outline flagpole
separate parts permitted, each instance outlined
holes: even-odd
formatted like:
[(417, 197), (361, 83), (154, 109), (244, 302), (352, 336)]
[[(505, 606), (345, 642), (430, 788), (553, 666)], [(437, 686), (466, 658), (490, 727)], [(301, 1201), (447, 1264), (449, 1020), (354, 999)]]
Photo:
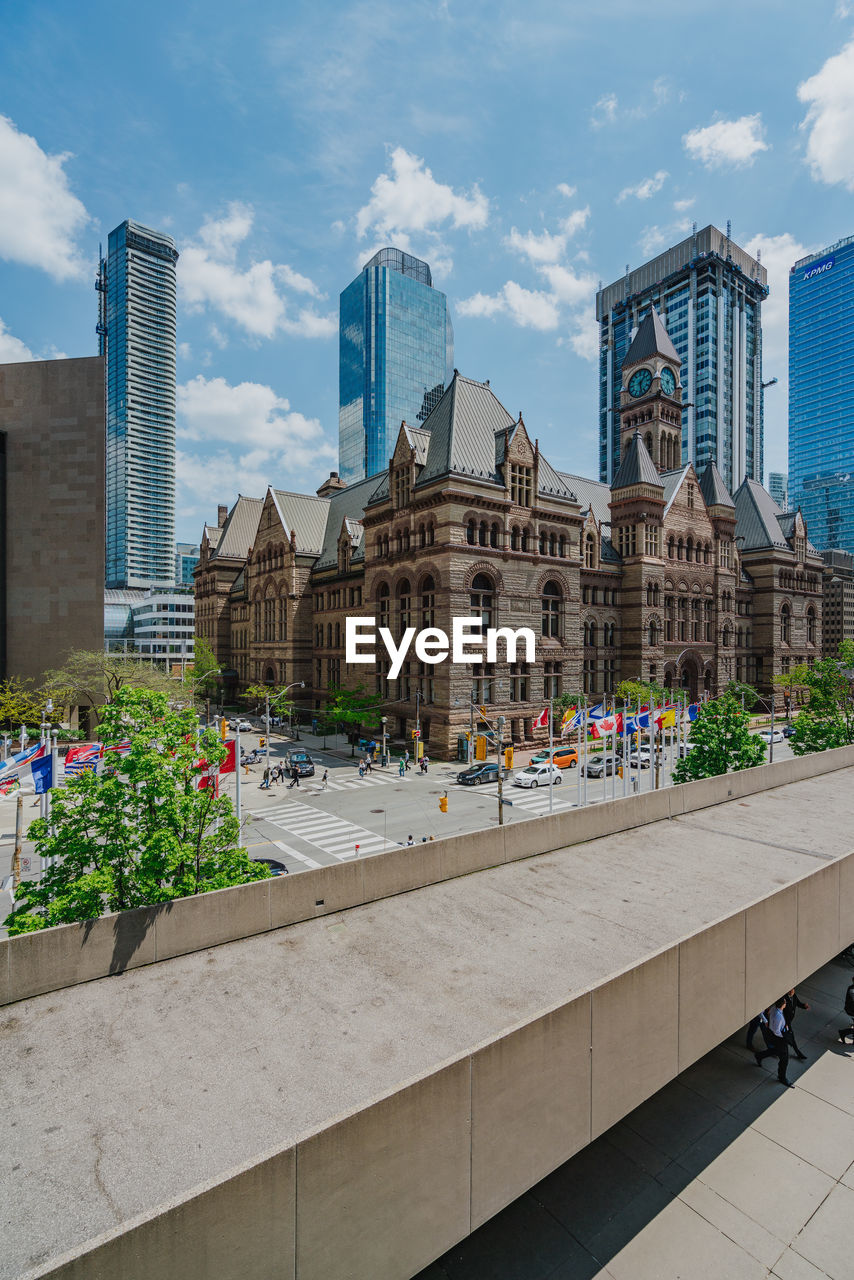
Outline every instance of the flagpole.
[(622, 731), (622, 757), (623, 779), (623, 795), (625, 798), (628, 794), (628, 766), (626, 746), (626, 719), (627, 721), (625, 699), (624, 701)]
[(241, 802), (241, 780), (240, 771), (241, 767), (240, 763), (241, 755), (240, 738), (239, 719), (236, 731), (235, 744), (235, 772), (236, 786), (235, 807), (238, 826), (238, 842), (241, 837), (241, 825), (242, 821)]
[[(582, 798), (582, 790), (581, 769), (582, 765), (581, 738), (581, 725), (582, 721), (580, 717), (578, 727), (578, 743), (576, 769), (577, 796), (576, 807), (580, 809)], [(576, 708), (577, 713), (580, 708)]]
[(587, 769), (588, 757), (587, 730), (587, 710), (586, 695), (584, 695), (583, 704), (583, 720), (584, 748), (584, 756), (585, 760), (584, 767), (584, 786), (583, 803), (586, 808), (588, 801), (588, 778)]
[(649, 732), (650, 744), (650, 791), (655, 790), (656, 754), (656, 712), (655, 697), (651, 699)]
[(549, 720), (549, 760), (550, 764), (549, 785), (549, 814), (553, 812), (554, 769), (553, 746), (553, 699), (549, 698), (548, 706)]

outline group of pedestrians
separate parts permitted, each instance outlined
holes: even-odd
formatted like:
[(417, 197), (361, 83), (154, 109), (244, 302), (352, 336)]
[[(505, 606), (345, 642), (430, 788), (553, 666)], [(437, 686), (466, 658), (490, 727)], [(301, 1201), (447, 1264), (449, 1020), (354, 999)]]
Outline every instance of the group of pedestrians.
[[(792, 1082), (788, 1078), (788, 1064), (791, 1050), (799, 1061), (807, 1060), (796, 1040), (793, 1027), (797, 1009), (810, 1009), (809, 1003), (800, 999), (796, 990), (792, 988), (766, 1009), (757, 1014), (748, 1025), (745, 1045), (754, 1055), (758, 1067), (767, 1057), (777, 1058), (777, 1079), (784, 1087), (792, 1087)], [(846, 1027), (839, 1028), (838, 1036), (840, 1043), (846, 1043), (849, 1037), (854, 1045), (854, 979), (847, 988), (843, 1009), (852, 1022)], [(760, 1050), (754, 1049), (754, 1040), (758, 1030), (761, 1034), (765, 1047)]]
[[(290, 778), (288, 789), (300, 785), (300, 775), (298, 767), (295, 765), (289, 769), (283, 764), (276, 764), (272, 768), (268, 767), (264, 769), (262, 781), (259, 785), (260, 789), (269, 789), (274, 781), (277, 786), (288, 777)], [(324, 773), (324, 783), (327, 778)]]

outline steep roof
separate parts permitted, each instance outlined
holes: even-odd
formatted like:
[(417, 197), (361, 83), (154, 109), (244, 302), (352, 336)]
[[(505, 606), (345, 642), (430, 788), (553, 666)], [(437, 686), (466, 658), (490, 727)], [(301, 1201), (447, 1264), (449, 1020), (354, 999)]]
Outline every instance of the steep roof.
[(742, 549), (746, 551), (765, 548), (790, 549), (779, 518), (783, 514), (769, 493), (755, 480), (745, 479), (736, 491), (734, 498), (737, 519), (736, 536), (743, 540)]
[(422, 427), (413, 427), (404, 422), (403, 429), (410, 446), (415, 449), (415, 461), (417, 466), (423, 466), (426, 461), (428, 445), (430, 438), (430, 430)]
[[(387, 471), (356, 482), (337, 492), (325, 500), (328, 505), (321, 552), (314, 568), (321, 569), (336, 566), (338, 561), (338, 540), (345, 518), (350, 529), (350, 522), (358, 522), (360, 527), (365, 508), (369, 503), (380, 481), (387, 478)], [(364, 539), (363, 535), (353, 556), (354, 561), (364, 556)]]
[(689, 465), (687, 465), (662, 473), (660, 478), (664, 489), (665, 514), (669, 508), (689, 469)]
[(611, 491), (639, 484), (645, 484), (663, 487), (661, 478), (638, 430), (633, 435), (627, 452), (612, 482)]
[(658, 354), (678, 364), (682, 362), (655, 307), (651, 306), (641, 323), (623, 361), (623, 367), (646, 360)]
[(222, 530), (219, 526), (205, 525), (203, 531), (203, 540), (206, 536), (209, 545), (212, 549), (216, 548), (219, 542)]
[(263, 499), (239, 495), (222, 528), (216, 549), (216, 557), (245, 560), (248, 552), (255, 540), (263, 504)]
[(723, 506), (735, 509), (735, 504), (714, 462), (710, 461), (699, 478), (699, 486), (707, 506)]
[(420, 487), (444, 476), (458, 474), (500, 483), (496, 470), (496, 432), (514, 428), (514, 421), (486, 384), (472, 381), (455, 372), (450, 385), (426, 420), (423, 428), (429, 435), (426, 463), (416, 483)]
[(272, 488), (270, 490), (276, 505), (280, 519), (288, 537), (295, 536), (296, 550), (301, 553), (318, 555), (322, 547), (329, 499), (311, 495), (300, 494)]
[(569, 490), (573, 493), (583, 512), (589, 510), (599, 524), (608, 523), (610, 519), (610, 490), (607, 484), (572, 474), (560, 472), (559, 475)]

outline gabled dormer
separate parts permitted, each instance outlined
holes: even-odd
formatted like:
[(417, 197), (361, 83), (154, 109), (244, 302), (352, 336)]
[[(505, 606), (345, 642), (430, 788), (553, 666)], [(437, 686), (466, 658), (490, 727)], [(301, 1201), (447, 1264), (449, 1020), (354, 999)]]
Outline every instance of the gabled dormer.
[(508, 499), (515, 506), (529, 509), (535, 505), (539, 479), (539, 452), (536, 444), (530, 441), (521, 413), (515, 423), (504, 430), (503, 467), (505, 490)]
[(641, 436), (636, 430), (612, 484), (610, 506), (613, 544), (623, 560), (638, 555), (661, 555), (661, 527), (665, 504), (664, 485)]
[(394, 450), (389, 465), (389, 494), (393, 509), (402, 510), (410, 506), (413, 488), (426, 459), (429, 433), (422, 428), (412, 428), (404, 420), (399, 430)]
[(349, 572), (363, 542), (364, 529), (361, 521), (350, 517), (345, 516), (342, 521), (337, 543), (338, 572), (345, 573)]

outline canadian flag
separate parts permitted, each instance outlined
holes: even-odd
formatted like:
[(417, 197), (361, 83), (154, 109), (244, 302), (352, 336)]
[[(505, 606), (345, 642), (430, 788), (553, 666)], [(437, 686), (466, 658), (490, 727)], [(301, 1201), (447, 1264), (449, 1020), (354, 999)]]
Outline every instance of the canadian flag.
[(605, 716), (593, 721), (591, 727), (591, 733), (594, 738), (598, 738), (615, 731), (619, 733), (622, 729), (622, 713), (614, 715)]
[(533, 728), (542, 727), (547, 727), (549, 722), (549, 711), (548, 707), (544, 707), (544, 708), (540, 715), (533, 722)]

